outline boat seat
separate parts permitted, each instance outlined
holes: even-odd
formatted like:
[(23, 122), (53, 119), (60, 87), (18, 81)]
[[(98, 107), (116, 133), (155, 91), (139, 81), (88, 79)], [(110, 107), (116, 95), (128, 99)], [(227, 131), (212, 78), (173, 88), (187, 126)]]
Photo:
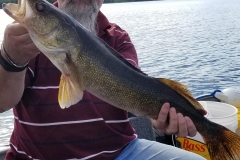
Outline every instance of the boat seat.
[(138, 138), (143, 139), (152, 140), (150, 141), (155, 141), (156, 139), (155, 132), (154, 134), (154, 129), (151, 122), (147, 117), (140, 116), (138, 117), (130, 117), (129, 120), (132, 126), (135, 130), (135, 131), (138, 136)]
[[(149, 119), (149, 118), (142, 116), (137, 117), (134, 115), (130, 113), (129, 114), (129, 120), (132, 126), (135, 130), (135, 132), (138, 136), (138, 138), (142, 139), (146, 139), (151, 141), (155, 141), (161, 143), (168, 144), (166, 145), (176, 146), (173, 144), (176, 144), (175, 136), (173, 135), (165, 135), (165, 134), (160, 132), (153, 127), (151, 122)], [(177, 147), (179, 147), (178, 145)]]
[(7, 151), (8, 151), (9, 147), (5, 146), (7, 147), (0, 147), (0, 160), (5, 160), (5, 156)]

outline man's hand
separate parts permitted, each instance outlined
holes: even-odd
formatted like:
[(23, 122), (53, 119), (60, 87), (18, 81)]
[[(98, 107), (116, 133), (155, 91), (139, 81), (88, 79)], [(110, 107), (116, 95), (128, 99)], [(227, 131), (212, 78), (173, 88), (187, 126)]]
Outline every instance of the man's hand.
[(151, 119), (153, 126), (161, 132), (167, 134), (173, 134), (178, 136), (181, 137), (191, 136), (191, 137), (196, 135), (197, 131), (195, 126), (190, 118), (186, 116), (185, 117), (180, 113), (176, 113), (176, 111), (174, 107), (170, 107), (169, 103), (164, 103), (163, 106), (162, 106), (158, 116), (158, 119), (156, 120)]
[(13, 61), (14, 62), (18, 65), (22, 65), (26, 63), (29, 60), (35, 57), (40, 52), (35, 45), (31, 39), (29, 35), (27, 30), (22, 26), (18, 23), (11, 23), (6, 27), (4, 35), (4, 40), (3, 45), (7, 53)]
[[(12, 23), (8, 25), (7, 24), (6, 30), (5, 28), (4, 35), (3, 46), (5, 51), (13, 62), (14, 63), (19, 66), (21, 66), (25, 65), (28, 61), (36, 56), (39, 52), (39, 51), (31, 39), (27, 30), (22, 26), (18, 23)], [(5, 70), (1, 65), (0, 68), (0, 84), (1, 88), (0, 93), (0, 113), (8, 110), (12, 108), (20, 101), (24, 91), (25, 86), (25, 82), (26, 68), (24, 71), (20, 72), (9, 72)], [(8, 61), (7, 57), (5, 53), (1, 51), (1, 56), (7, 61)]]

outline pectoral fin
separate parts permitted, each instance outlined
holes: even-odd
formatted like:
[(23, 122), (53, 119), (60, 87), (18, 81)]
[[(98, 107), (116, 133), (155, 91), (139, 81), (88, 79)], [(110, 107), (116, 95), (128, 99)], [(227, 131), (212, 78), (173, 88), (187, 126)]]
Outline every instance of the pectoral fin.
[(60, 106), (62, 109), (67, 108), (74, 104), (75, 104), (81, 100), (83, 96), (83, 87), (82, 87), (78, 85), (72, 81), (70, 76), (62, 75), (61, 74), (61, 78), (59, 88), (58, 99)]
[(172, 80), (161, 78), (158, 79), (158, 80), (174, 90), (182, 96), (190, 102), (188, 103), (191, 103), (193, 107), (195, 107), (201, 114), (205, 115), (206, 113), (205, 109), (203, 108), (199, 102), (195, 100), (195, 99), (185, 85), (182, 84), (178, 82)]

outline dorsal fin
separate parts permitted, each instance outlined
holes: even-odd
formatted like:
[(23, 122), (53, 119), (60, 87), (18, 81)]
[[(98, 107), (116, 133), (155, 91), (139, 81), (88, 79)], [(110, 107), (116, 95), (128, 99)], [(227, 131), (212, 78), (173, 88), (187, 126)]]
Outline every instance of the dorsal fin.
[(174, 90), (186, 99), (187, 99), (189, 103), (191, 103), (193, 107), (197, 109), (202, 115), (205, 115), (206, 113), (205, 109), (202, 106), (199, 102), (195, 100), (195, 99), (185, 85), (182, 84), (178, 82), (171, 80), (163, 78), (159, 78), (158, 80), (168, 86)]

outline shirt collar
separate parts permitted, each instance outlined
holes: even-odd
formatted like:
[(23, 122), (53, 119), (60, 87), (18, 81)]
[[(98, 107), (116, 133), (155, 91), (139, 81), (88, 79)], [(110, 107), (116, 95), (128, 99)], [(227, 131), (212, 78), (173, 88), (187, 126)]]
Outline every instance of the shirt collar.
[[(111, 27), (110, 23), (104, 14), (100, 11), (99, 11), (98, 15), (97, 20), (99, 31), (98, 36), (100, 37), (104, 35), (105, 34), (105, 30)], [(52, 4), (57, 7), (58, 7), (58, 3), (57, 1)]]

